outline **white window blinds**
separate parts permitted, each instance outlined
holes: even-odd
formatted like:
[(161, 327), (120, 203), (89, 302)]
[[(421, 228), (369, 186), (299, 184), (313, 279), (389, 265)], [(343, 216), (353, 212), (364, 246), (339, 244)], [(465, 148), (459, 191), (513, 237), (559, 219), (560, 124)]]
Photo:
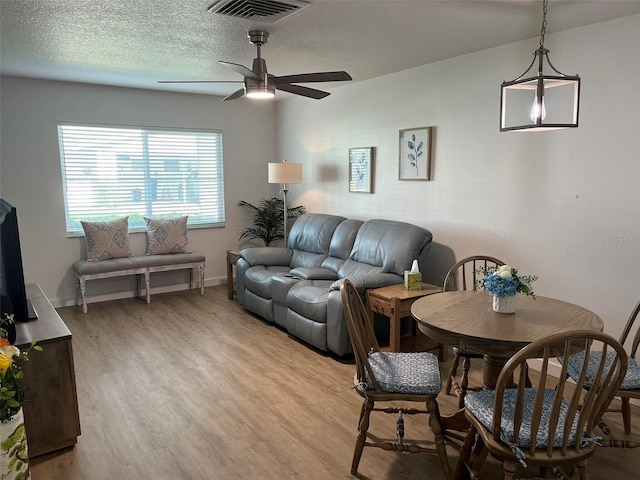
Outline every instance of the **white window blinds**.
[(222, 135), (220, 131), (194, 131), (118, 126), (58, 124), (58, 130), (65, 202), (67, 234), (73, 235), (82, 233), (81, 221), (108, 220), (128, 215), (131, 231), (144, 230), (145, 225), (143, 217), (166, 217), (189, 215), (188, 227), (224, 226), (224, 193)]

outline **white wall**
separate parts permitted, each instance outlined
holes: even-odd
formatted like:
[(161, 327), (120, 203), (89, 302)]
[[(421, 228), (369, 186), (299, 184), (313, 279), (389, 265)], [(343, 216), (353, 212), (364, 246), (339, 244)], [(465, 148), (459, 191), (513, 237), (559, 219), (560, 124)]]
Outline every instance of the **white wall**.
[[(70, 304), (75, 297), (71, 265), (84, 256), (84, 238), (66, 238), (63, 196), (57, 133), (57, 121), (208, 129), (221, 129), (223, 134), (226, 210), (226, 228), (189, 230), (189, 241), (192, 248), (206, 256), (206, 285), (226, 283), (225, 250), (238, 247), (239, 233), (250, 221), (237, 205), (238, 200), (253, 202), (278, 194), (276, 187), (267, 183), (267, 163), (277, 161), (276, 152), (275, 102), (254, 103), (243, 99), (222, 103), (219, 97), (170, 93), (9, 77), (2, 77), (0, 93), (1, 119), (0, 123), (1, 133), (0, 195), (14, 205), (18, 212), (22, 251), (26, 283), (37, 282), (55, 306)], [(135, 284), (132, 278), (89, 282), (88, 287), (94, 300), (132, 295)], [(169, 289), (186, 286), (189, 278), (185, 271), (152, 276), (152, 286)], [(146, 238), (144, 232), (130, 236), (133, 254), (144, 254)]]
[[(579, 129), (534, 133), (499, 133), (499, 94), (501, 82), (519, 76), (531, 60), (539, 40), (533, 39), (447, 60), (332, 90), (332, 95), (319, 102), (294, 98), (277, 103), (279, 157), (303, 163), (304, 183), (292, 188), (292, 204), (302, 203), (311, 211), (339, 214), (354, 218), (388, 218), (411, 222), (428, 228), (434, 235), (429, 272), (422, 272), (428, 282), (440, 283), (454, 260), (473, 254), (490, 254), (505, 260), (524, 273), (540, 275), (534, 290), (540, 295), (555, 297), (589, 308), (605, 319), (605, 331), (617, 337), (631, 310), (640, 297), (640, 159), (637, 151), (640, 134), (640, 54), (640, 14), (547, 36), (545, 43), (555, 67), (568, 74), (578, 73), (583, 80)], [(435, 126), (433, 182), (398, 181), (398, 130), (424, 126)], [(376, 146), (375, 194), (348, 193), (348, 148)]]

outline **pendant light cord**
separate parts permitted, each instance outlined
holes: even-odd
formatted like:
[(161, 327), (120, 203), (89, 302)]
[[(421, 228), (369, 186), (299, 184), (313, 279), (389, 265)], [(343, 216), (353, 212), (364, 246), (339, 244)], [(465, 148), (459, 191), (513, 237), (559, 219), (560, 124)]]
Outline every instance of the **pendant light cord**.
[(543, 18), (541, 30), (540, 37), (539, 45), (541, 49), (544, 48), (544, 40), (546, 31), (547, 21), (546, 16), (547, 18), (548, 4), (548, 0), (543, 0)]

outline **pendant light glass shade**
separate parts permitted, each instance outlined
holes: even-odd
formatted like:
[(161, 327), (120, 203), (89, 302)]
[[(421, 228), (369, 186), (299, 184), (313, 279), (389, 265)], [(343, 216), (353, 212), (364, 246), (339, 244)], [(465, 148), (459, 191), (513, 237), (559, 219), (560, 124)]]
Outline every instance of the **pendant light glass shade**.
[[(500, 131), (539, 131), (578, 127), (580, 86), (580, 79), (578, 75), (572, 76), (561, 73), (552, 65), (548, 56), (550, 50), (544, 49), (544, 37), (546, 26), (546, 17), (548, 0), (543, 0), (543, 21), (540, 39), (540, 46), (534, 53), (534, 59), (525, 72), (514, 80), (502, 82), (501, 90)], [(534, 69), (537, 65), (537, 75)]]

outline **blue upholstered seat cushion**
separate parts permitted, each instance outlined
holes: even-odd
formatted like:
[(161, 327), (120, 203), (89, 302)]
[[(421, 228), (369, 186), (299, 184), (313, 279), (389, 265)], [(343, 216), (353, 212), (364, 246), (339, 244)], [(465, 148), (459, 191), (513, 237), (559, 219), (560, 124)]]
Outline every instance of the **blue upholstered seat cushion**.
[[(628, 357), (628, 364), (626, 373), (619, 390), (629, 390), (640, 389), (640, 366), (633, 357)], [(590, 352), (589, 362), (587, 368), (587, 373), (585, 379), (585, 385), (588, 389), (592, 384), (602, 357), (602, 352), (598, 351), (596, 352)], [(567, 371), (568, 375), (574, 380), (579, 377), (582, 367), (584, 359), (584, 352), (580, 352), (570, 356)], [(605, 363), (605, 368), (609, 369), (615, 356), (615, 352), (607, 352), (607, 357)], [(562, 361), (562, 357), (559, 357), (559, 361)]]
[[(514, 426), (513, 422), (517, 391), (513, 389), (506, 390), (504, 395), (500, 437), (505, 444), (509, 445), (516, 456), (525, 467), (523, 449), (528, 449), (532, 443), (531, 432), (531, 426), (534, 406), (537, 393), (537, 388), (526, 388), (524, 396), (524, 404), (522, 424), (519, 433), (518, 441), (514, 443)], [(492, 427), (495, 396), (495, 390), (484, 390), (468, 393), (465, 398), (465, 406), (482, 424), (486, 428), (491, 431)], [(547, 388), (544, 393), (542, 416), (539, 429), (535, 440), (536, 448), (546, 448), (549, 441), (549, 432), (550, 414), (555, 398), (555, 391)], [(562, 444), (562, 436), (569, 403), (563, 399), (559, 421), (553, 436), (553, 446), (559, 448)], [(577, 414), (574, 420), (568, 442), (569, 446), (575, 445), (577, 424), (579, 418)], [(583, 445), (597, 439), (585, 436), (581, 439)]]
[[(438, 394), (441, 390), (441, 378), (438, 360), (434, 354), (426, 352), (398, 353), (386, 352), (371, 352), (368, 358), (374, 374), (382, 390), (386, 392), (417, 394)], [(366, 380), (368, 389), (374, 389), (368, 373)]]

